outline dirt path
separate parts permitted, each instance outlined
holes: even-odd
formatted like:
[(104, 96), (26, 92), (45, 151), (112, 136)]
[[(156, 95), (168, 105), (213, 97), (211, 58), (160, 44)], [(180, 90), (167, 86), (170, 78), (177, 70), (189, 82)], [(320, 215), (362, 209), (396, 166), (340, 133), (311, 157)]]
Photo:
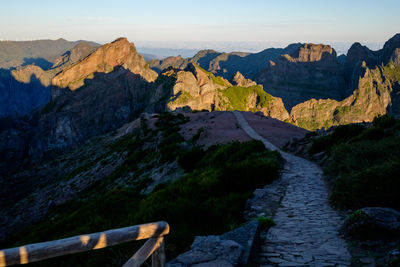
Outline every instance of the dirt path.
[(338, 232), (342, 222), (341, 217), (328, 205), (328, 192), (323, 180), (322, 171), (316, 164), (304, 159), (281, 151), (251, 128), (241, 113), (233, 112), (237, 119), (239, 126), (253, 139), (261, 140), (268, 149), (278, 150), (286, 161), (282, 179), (288, 181), (287, 189), (281, 203), (274, 216), (275, 226), (270, 229), (257, 260), (259, 266), (350, 266), (351, 257), (347, 249), (346, 242), (340, 237)]

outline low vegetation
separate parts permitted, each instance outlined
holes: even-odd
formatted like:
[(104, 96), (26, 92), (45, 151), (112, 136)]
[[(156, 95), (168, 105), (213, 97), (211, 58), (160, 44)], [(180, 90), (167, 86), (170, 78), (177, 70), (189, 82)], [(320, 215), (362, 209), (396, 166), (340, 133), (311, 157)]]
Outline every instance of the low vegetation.
[(263, 90), (262, 86), (258, 85), (253, 86), (247, 87), (233, 86), (223, 90), (220, 90), (220, 92), (228, 101), (226, 109), (229, 110), (241, 110), (246, 111), (250, 96), (254, 94), (257, 98), (257, 106), (262, 107), (268, 107), (271, 100), (274, 98)]
[(350, 125), (337, 127), (332, 134), (327, 136), (316, 139), (308, 151), (312, 154), (324, 151), (330, 157), (325, 166), (325, 170), (329, 177), (332, 185), (332, 191), (331, 200), (334, 205), (340, 208), (351, 209), (355, 209), (370, 206), (380, 206), (400, 209), (400, 194), (398, 193), (400, 186), (400, 121), (386, 115), (374, 118), (372, 125), (368, 127), (361, 125)]
[[(280, 175), (283, 162), (278, 152), (267, 151), (261, 142), (255, 141), (242, 143), (238, 142), (212, 146), (207, 149), (193, 145), (192, 141), (185, 141), (179, 134), (180, 125), (188, 120), (182, 115), (166, 113), (159, 115), (156, 124), (157, 130), (145, 129), (123, 137), (109, 146), (110, 153), (124, 155), (124, 162), (108, 176), (84, 191), (79, 198), (55, 208), (51, 217), (16, 234), (9, 240), (7, 246), (14, 246), (30, 243), (56, 239), (81, 234), (155, 221), (164, 220), (170, 223), (171, 232), (166, 239), (167, 255), (171, 258), (188, 249), (196, 235), (220, 234), (243, 224), (243, 211), (247, 200), (255, 189), (269, 183)], [(141, 245), (140, 241), (132, 243), (90, 252), (58, 258), (37, 263), (38, 266), (58, 265), (63, 266), (75, 266), (85, 262), (85, 266), (102, 265), (122, 265), (135, 251)], [(152, 182), (150, 175), (152, 169), (177, 161), (183, 173), (177, 180), (158, 184), (151, 193), (145, 195), (145, 191)], [(273, 222), (265, 221), (268, 226)], [(149, 144), (159, 143), (153, 147)]]

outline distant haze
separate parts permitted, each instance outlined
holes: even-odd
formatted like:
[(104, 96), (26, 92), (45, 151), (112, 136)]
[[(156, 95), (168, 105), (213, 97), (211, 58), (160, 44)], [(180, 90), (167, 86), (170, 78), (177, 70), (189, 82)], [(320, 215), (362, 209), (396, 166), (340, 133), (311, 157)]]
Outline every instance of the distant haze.
[[(285, 48), (290, 43), (284, 42), (164, 42), (138, 41), (134, 43), (140, 53), (146, 53), (164, 57), (181, 55), (183, 57), (191, 57), (196, 54), (199, 50), (206, 49), (212, 49), (221, 52), (232, 52), (236, 51), (256, 53), (268, 48)], [(336, 50), (338, 56), (342, 54), (346, 54), (353, 42), (332, 42), (328, 43)], [(372, 50), (380, 50), (383, 46), (384, 42), (375, 42), (371, 43), (362, 43)]]
[(270, 47), (280, 47), (297, 42), (307, 42), (333, 44), (339, 54), (345, 53), (350, 44), (356, 41), (366, 44), (372, 49), (380, 48), (383, 42), (399, 32), (400, 18), (398, 14), (400, 7), (400, 0), (382, 0), (378, 1), (364, 0), (345, 0), (329, 1), (306, 0), (302, 1), (292, 0), (251, 0), (247, 1), (235, 0), (206, 0), (200, 1), (172, 0), (168, 1), (158, 0), (147, 1), (121, 0), (110, 1), (100, 0), (40, 1), (17, 0), (13, 1), (3, 1), (0, 13), (0, 40), (27, 40), (64, 38), (70, 40), (90, 40), (103, 43), (111, 41), (122, 35), (136, 43), (138, 47), (196, 50), (206, 48), (229, 52), (235, 50), (254, 52)]

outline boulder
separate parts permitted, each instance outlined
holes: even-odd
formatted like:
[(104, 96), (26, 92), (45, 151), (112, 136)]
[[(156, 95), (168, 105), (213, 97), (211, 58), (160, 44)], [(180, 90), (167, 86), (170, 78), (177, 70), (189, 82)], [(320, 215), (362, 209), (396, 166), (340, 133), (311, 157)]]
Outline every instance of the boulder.
[(197, 236), (194, 241), (191, 247), (191, 250), (184, 253), (180, 255), (174, 260), (168, 263), (167, 266), (233, 266), (237, 264), (243, 252), (243, 247), (236, 242), (231, 240), (224, 240), (217, 236)]
[(216, 266), (227, 267), (241, 265), (247, 265), (257, 246), (257, 237), (259, 236), (260, 226), (258, 221), (251, 221), (240, 227), (219, 236), (197, 236), (191, 246), (191, 250), (180, 255), (175, 259), (171, 261), (166, 265), (169, 267), (182, 267), (186, 266), (209, 267)]
[(367, 207), (362, 209), (361, 209), (364, 213), (380, 227), (391, 231), (400, 231), (400, 212), (390, 208), (376, 207)]
[(378, 207), (367, 207), (356, 211), (349, 215), (341, 229), (342, 233), (356, 238), (362, 240), (393, 238), (400, 236), (400, 212), (390, 208)]

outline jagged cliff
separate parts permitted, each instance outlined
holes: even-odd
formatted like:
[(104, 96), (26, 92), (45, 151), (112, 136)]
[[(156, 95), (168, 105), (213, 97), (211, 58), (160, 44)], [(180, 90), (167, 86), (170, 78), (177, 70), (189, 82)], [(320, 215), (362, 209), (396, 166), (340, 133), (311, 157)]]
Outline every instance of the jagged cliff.
[(133, 43), (131, 43), (125, 38), (119, 38), (113, 42), (102, 46), (85, 58), (73, 65), (65, 69), (54, 77), (52, 81), (53, 86), (64, 88), (68, 87), (70, 90), (74, 90), (84, 85), (84, 80), (93, 78), (94, 73), (108, 73), (114, 70), (115, 66), (121, 66), (136, 74), (140, 75), (149, 82), (156, 80), (157, 74), (149, 68), (142, 56), (138, 54)]
[(297, 104), (313, 98), (329, 98), (341, 100), (343, 95), (344, 80), (341, 74), (341, 66), (338, 62), (335, 50), (328, 45), (304, 44), (290, 54), (281, 55), (276, 62), (270, 61), (269, 66), (259, 73), (255, 79), (257, 83), (261, 84), (272, 94), (282, 98), (286, 108), (290, 109)]
[(317, 100), (313, 99), (297, 105), (291, 110), (291, 118), (294, 123), (309, 130), (343, 124), (372, 121), (375, 116), (388, 113), (396, 116), (400, 115), (400, 67), (398, 63), (398, 53), (400, 46), (400, 36), (398, 33), (386, 43), (381, 51), (371, 51), (357, 43), (353, 45), (349, 51), (346, 61), (344, 71), (350, 86), (357, 88), (350, 96), (341, 101), (337, 101), (329, 99), (323, 99)]
[(161, 60), (154, 60), (149, 63), (150, 67), (160, 73), (163, 70), (169, 67), (184, 69), (189, 62), (194, 62), (204, 69), (212, 73), (217, 76), (220, 76), (226, 79), (232, 79), (232, 78), (238, 70), (242, 74), (247, 78), (254, 78), (255, 75), (266, 67), (267, 62), (271, 60), (276, 60), (281, 55), (295, 51), (301, 44), (292, 44), (284, 48), (269, 48), (257, 53), (234, 52), (228, 53), (222, 52), (224, 53), (209, 49), (205, 50), (201, 50), (191, 58), (187, 58), (185, 59), (180, 56), (176, 57), (171, 57)]
[[(189, 63), (186, 68), (182, 70), (171, 68), (164, 71), (156, 82), (157, 86), (155, 96), (152, 101), (153, 106), (157, 103), (165, 106), (170, 110), (187, 107), (193, 110), (210, 110), (208, 111), (223, 110), (260, 111), (266, 115), (283, 120), (288, 119), (288, 113), (284, 107), (281, 99), (272, 96), (265, 92), (261, 86), (250, 80), (246, 79), (238, 72), (234, 81), (235, 87), (227, 80), (219, 76), (215, 76), (210, 72), (206, 71), (194, 63)], [(167, 92), (172, 90), (172, 95)]]
[(152, 90), (152, 82), (158, 75), (147, 66), (142, 56), (138, 54), (133, 44), (128, 42), (127, 38), (120, 38), (111, 43), (104, 45), (84, 58), (65, 68), (52, 79), (52, 86), (69, 87), (58, 97), (53, 100), (42, 110), (29, 150), (30, 155), (41, 155), (46, 156), (47, 151), (60, 151), (81, 143), (90, 137), (101, 134), (119, 127), (123, 124), (133, 119), (143, 112), (149, 102)]

